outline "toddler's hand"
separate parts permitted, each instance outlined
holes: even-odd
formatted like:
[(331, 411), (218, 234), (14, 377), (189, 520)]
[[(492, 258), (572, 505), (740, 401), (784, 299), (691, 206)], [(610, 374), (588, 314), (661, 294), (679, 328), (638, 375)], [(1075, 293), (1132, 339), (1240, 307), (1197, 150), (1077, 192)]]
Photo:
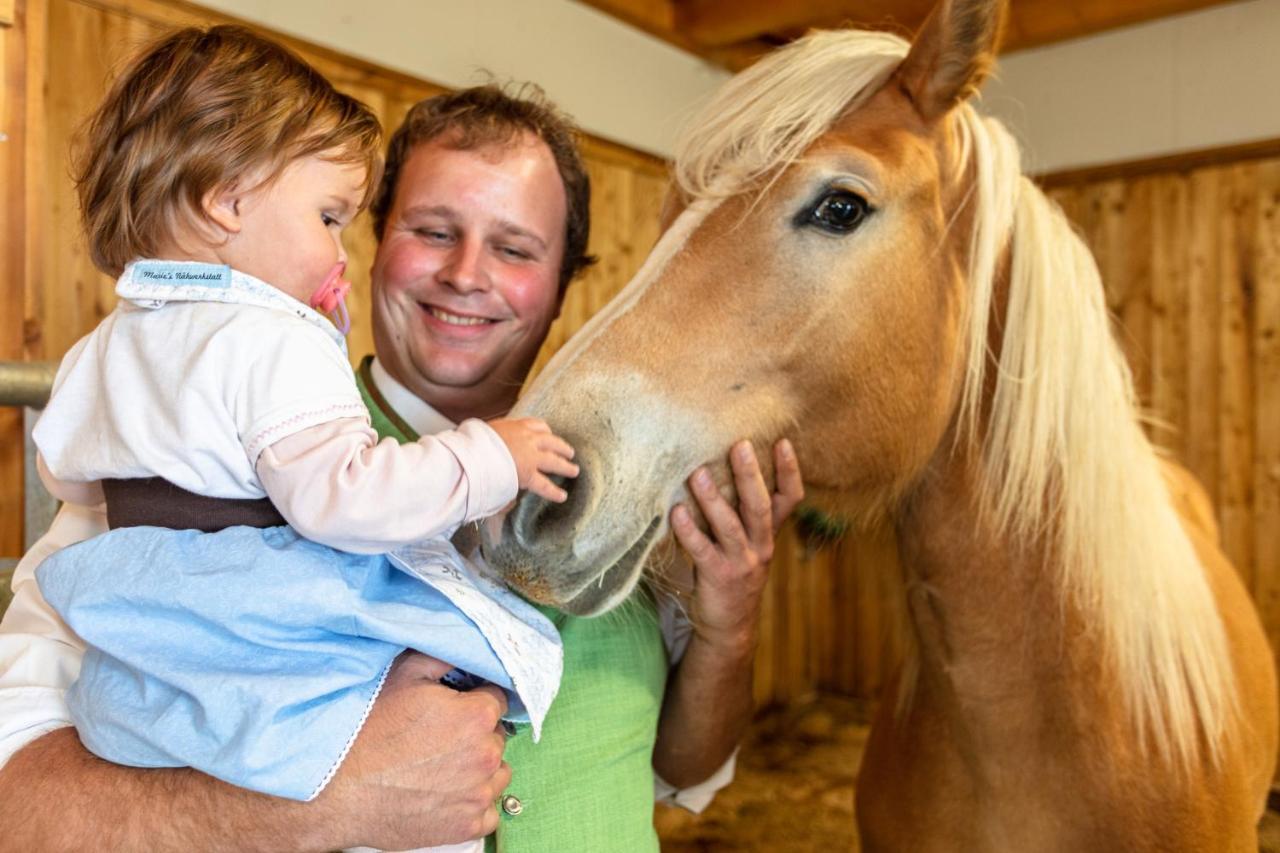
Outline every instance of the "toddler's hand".
[(520, 488), (529, 490), (546, 499), (558, 503), (567, 500), (567, 493), (548, 478), (548, 474), (576, 477), (580, 468), (571, 461), (575, 452), (566, 441), (552, 433), (549, 426), (541, 419), (533, 418), (507, 419), (503, 418), (488, 422), (507, 446), (515, 460)]

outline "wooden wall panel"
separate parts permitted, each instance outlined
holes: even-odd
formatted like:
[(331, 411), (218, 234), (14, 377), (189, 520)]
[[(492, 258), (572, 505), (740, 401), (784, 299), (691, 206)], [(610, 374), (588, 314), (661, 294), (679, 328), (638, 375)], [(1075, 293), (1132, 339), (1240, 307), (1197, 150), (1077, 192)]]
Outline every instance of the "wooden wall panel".
[(1253, 463), (1254, 597), (1260, 608), (1271, 639), (1273, 651), (1280, 652), (1280, 160), (1258, 164), (1256, 176), (1260, 189), (1256, 210), (1254, 254), (1254, 318), (1250, 329), (1255, 397), (1252, 427), (1255, 442)]
[[(1280, 321), (1280, 159), (1270, 158), (1056, 186), (1050, 193), (1076, 223), (1097, 257), (1112, 310), (1144, 404), (1152, 419), (1151, 435), (1198, 476), (1213, 499), (1226, 551), (1258, 603), (1274, 648), (1280, 648), (1280, 401), (1280, 362), (1276, 342)], [(1123, 233), (1120, 243), (1109, 237)]]

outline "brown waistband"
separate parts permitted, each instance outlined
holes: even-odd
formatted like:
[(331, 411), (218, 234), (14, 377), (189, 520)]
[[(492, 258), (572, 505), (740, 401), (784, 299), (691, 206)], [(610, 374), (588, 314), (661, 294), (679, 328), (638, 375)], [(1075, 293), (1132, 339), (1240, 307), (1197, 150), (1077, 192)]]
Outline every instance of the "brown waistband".
[(107, 479), (102, 481), (107, 507), (108, 524), (111, 529), (126, 527), (153, 526), (174, 529), (190, 529), (213, 532), (236, 526), (263, 528), (288, 524), (269, 499), (229, 499), (204, 496), (188, 491), (161, 478), (139, 478), (135, 479)]

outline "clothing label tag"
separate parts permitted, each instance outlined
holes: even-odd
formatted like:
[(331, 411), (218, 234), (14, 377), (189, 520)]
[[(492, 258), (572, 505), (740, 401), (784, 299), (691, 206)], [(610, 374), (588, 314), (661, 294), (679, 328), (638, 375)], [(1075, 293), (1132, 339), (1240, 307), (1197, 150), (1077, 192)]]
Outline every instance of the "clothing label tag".
[(133, 265), (133, 279), (140, 283), (179, 286), (197, 286), (222, 289), (230, 287), (231, 281), (231, 271), (230, 266), (190, 262), (139, 261)]
[(540, 737), (542, 723), (559, 687), (563, 666), (563, 650), (555, 626), (534, 608), (483, 574), (447, 541), (425, 540), (399, 549), (388, 556), (397, 566), (443, 593), (477, 626), (504, 666), (528, 712), (535, 740)]

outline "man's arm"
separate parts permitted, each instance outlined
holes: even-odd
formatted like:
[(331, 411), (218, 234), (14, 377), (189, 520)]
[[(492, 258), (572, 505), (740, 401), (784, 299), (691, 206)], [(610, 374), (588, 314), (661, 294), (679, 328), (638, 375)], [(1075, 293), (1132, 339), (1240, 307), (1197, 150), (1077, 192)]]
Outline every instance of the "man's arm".
[(729, 506), (704, 470), (696, 472), (689, 483), (710, 529), (711, 537), (698, 530), (687, 509), (679, 505), (672, 511), (672, 523), (677, 539), (694, 560), (694, 592), (688, 611), (693, 630), (687, 650), (671, 676), (663, 707), (653, 761), (658, 776), (678, 789), (703, 782), (726, 762), (742, 737), (753, 711), (752, 677), (760, 611), (776, 530), (804, 496), (798, 464), (791, 445), (784, 440), (774, 447), (777, 492), (770, 498), (750, 443), (741, 442), (732, 450), (731, 459), (740, 511)]
[(461, 694), (436, 683), (450, 665), (414, 654), (398, 661), (349, 755), (326, 790), (309, 804), (249, 792), (188, 769), (139, 769), (110, 764), (87, 752), (70, 726), (64, 694), (78, 673), (83, 646), (40, 596), (33, 573), (51, 552), (107, 530), (104, 515), (99, 509), (66, 504), (49, 531), (22, 560), (14, 575), (15, 597), (0, 626), (0, 818), (4, 849), (148, 849), (327, 850), (360, 844), (399, 849), (458, 841), (488, 834), (498, 822), (493, 805), (511, 776), (502, 760), (503, 738), (495, 730), (506, 701), (495, 687)]
[(484, 687), (463, 695), (437, 683), (451, 665), (418, 655), (406, 655), (397, 662), (347, 759), (322, 794), (309, 804), (272, 797), (235, 787), (189, 769), (137, 769), (110, 764), (86, 752), (71, 727), (51, 732), (19, 751), (0, 772), (0, 826), (5, 826), (5, 849), (148, 849), (325, 850), (362, 845), (388, 849), (403, 849), (463, 841), (493, 832), (499, 819), (493, 805), (510, 780), (510, 769), (502, 760), (504, 738), (496, 726), (507, 704), (498, 688)]

